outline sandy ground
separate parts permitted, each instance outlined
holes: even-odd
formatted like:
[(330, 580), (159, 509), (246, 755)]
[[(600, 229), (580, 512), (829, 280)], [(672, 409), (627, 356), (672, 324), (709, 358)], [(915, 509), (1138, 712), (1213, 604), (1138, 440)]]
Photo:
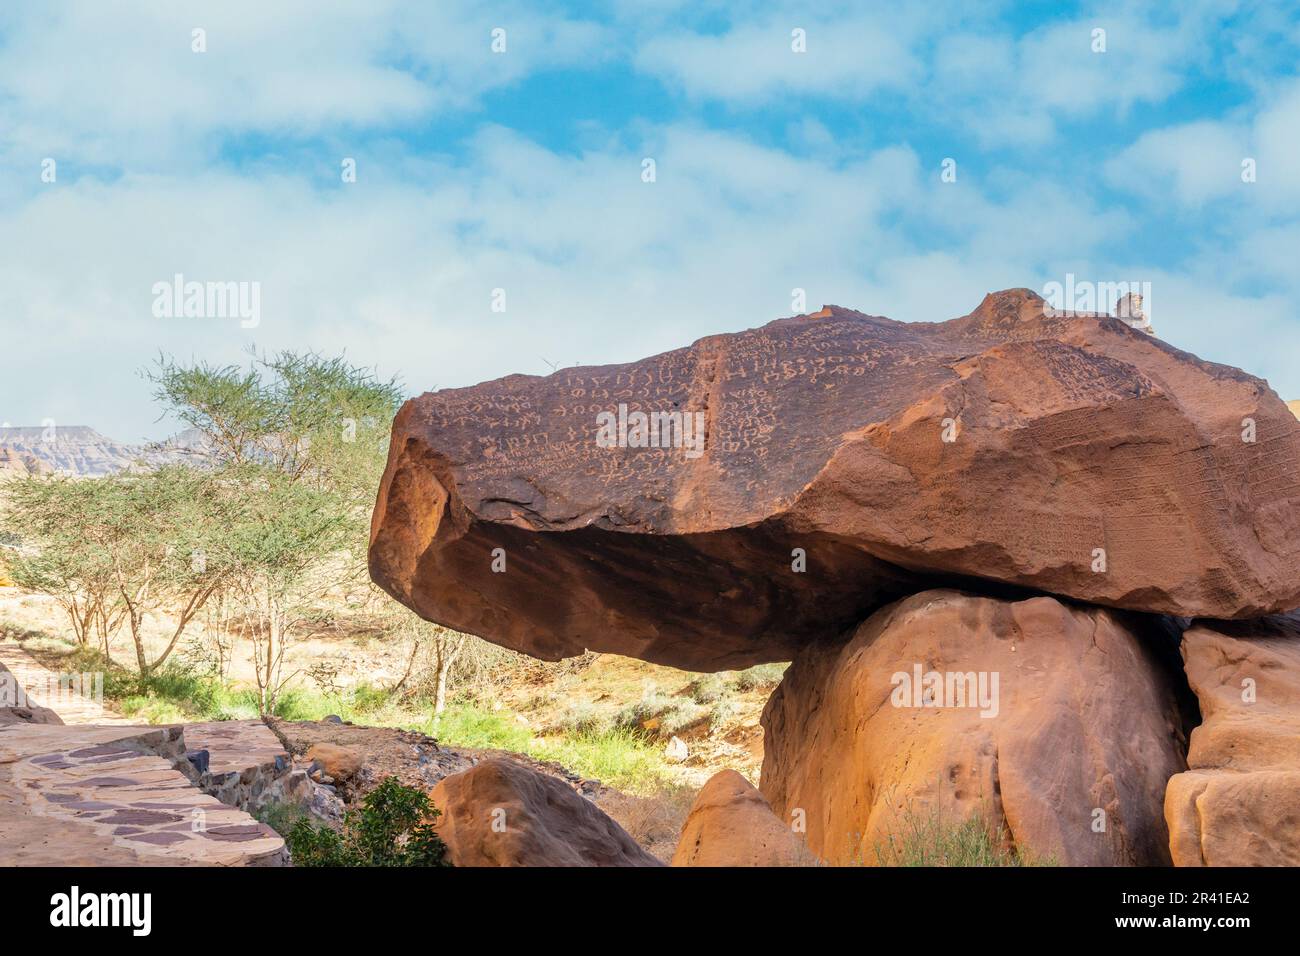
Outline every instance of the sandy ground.
[[(340, 687), (351, 686), (363, 680), (380, 687), (399, 681), (406, 661), (401, 649), (375, 635), (339, 627), (323, 626), (307, 637), (295, 638), (286, 652), (284, 674), (297, 673), (296, 681), (308, 681), (307, 670), (316, 665), (327, 664), (338, 667)], [(0, 627), (8, 630), (7, 636), (21, 640), (38, 639), (42, 636), (72, 639), (71, 630), (66, 615), (50, 596), (22, 592), (14, 587), (0, 587)], [(190, 623), (169, 660), (184, 660), (202, 646), (208, 654), (213, 642), (201, 616)], [(174, 619), (148, 617), (143, 628), (146, 651), (152, 660), (166, 647), (174, 627)], [(234, 648), (228, 662), (227, 677), (231, 682), (252, 685), (255, 678), (248, 647), (245, 643)], [(133, 668), (135, 651), (128, 631), (124, 627), (113, 639), (110, 651), (114, 661)]]

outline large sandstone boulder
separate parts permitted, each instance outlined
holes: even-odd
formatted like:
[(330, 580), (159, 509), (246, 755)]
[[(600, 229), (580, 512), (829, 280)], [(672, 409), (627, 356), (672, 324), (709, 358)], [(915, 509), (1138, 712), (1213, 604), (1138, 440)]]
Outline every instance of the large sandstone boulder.
[(861, 625), (846, 643), (811, 645), (797, 656), (764, 711), (765, 747), (761, 786), (775, 813), (784, 820), (800, 813), (806, 821), (808, 847), (831, 864), (888, 862), (907, 857), (909, 840), (979, 817), (1023, 858), (1069, 865), (1168, 865), (1168, 837), (1160, 811), (1166, 782), (1183, 768), (1183, 720), (1168, 671), (1117, 612), (1070, 607), (1048, 596), (1015, 602), (936, 589), (883, 608)]
[(1198, 624), (1183, 634), (1182, 651), (1188, 680), (1200, 703), (1203, 721), (1191, 734), (1187, 771), (1170, 779), (1165, 805), (1173, 862), (1180, 866), (1300, 866), (1300, 615), (1249, 622)]
[(979, 577), (1121, 608), (1224, 618), (1250, 616), (1300, 606), (1300, 424), (1262, 379), (1202, 360), (1110, 317), (1046, 315), (1042, 298), (1024, 289), (992, 294), (970, 315), (942, 323), (905, 323), (833, 307), (623, 365), (568, 368), (546, 377), (523, 375), (413, 398), (398, 414), (372, 524), (369, 569), (381, 587), (426, 618), (548, 660), (597, 649), (688, 668), (715, 670), (789, 658), (808, 641), (853, 626), (879, 605), (922, 588)]
[(700, 791), (684, 823), (672, 862), (672, 866), (735, 867), (789, 866), (815, 865), (817, 861), (793, 832), (792, 827), (776, 817), (762, 794), (740, 774), (733, 770), (723, 770), (711, 777)]
[(561, 781), (505, 759), (492, 758), (440, 781), (430, 795), (440, 814), (435, 823), (455, 866), (658, 866), (662, 864), (642, 848), (612, 819)]

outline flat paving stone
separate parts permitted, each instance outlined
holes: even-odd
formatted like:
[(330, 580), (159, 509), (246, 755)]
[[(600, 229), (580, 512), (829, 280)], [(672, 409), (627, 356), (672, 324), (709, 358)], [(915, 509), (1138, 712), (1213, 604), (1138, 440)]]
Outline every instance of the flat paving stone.
[[(288, 859), (282, 838), (245, 812), (205, 793), (174, 766), (191, 746), (184, 727), (0, 724), (0, 865), (281, 865)], [(221, 737), (234, 743), (228, 761), (231, 766), (263, 757), (268, 742), (251, 727)], [(110, 754), (118, 758), (107, 775), (97, 761)]]

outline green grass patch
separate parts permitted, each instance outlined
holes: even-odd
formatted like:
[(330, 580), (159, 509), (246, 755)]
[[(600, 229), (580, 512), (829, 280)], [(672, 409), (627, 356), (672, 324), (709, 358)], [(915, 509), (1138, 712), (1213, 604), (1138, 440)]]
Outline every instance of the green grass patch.
[[(896, 830), (885, 839), (877, 842), (873, 848), (876, 865), (908, 867), (1010, 867), (1055, 865), (1051, 859), (1038, 859), (1006, 847), (1004, 830), (993, 827), (979, 813), (961, 820), (947, 817), (936, 809), (921, 812), (909, 807), (898, 813)], [(859, 849), (858, 863), (867, 863)]]
[(527, 753), (535, 744), (534, 734), (527, 728), (506, 715), (466, 703), (458, 703), (447, 707), (435, 722), (427, 716), (423, 723), (414, 728), (454, 746), (490, 749), (500, 749)]
[[(102, 655), (85, 648), (59, 657), (58, 667), (65, 672), (101, 671), (105, 674), (104, 691), (106, 704), (129, 717), (153, 724), (248, 719), (258, 718), (258, 698), (254, 687), (224, 683), (214, 675), (176, 664), (169, 664), (145, 679), (115, 664), (107, 665)], [(386, 691), (364, 684), (340, 693), (324, 693), (306, 688), (291, 688), (281, 693), (274, 709), (275, 716), (290, 720), (319, 720), (331, 714), (359, 723), (396, 723), (408, 715), (401, 712)], [(390, 711), (387, 721), (378, 718)]]
[(539, 760), (556, 762), (582, 776), (598, 779), (610, 786), (632, 793), (655, 793), (672, 781), (671, 771), (663, 756), (662, 746), (649, 740), (643, 735), (621, 728), (585, 729), (558, 732), (545, 736), (538, 736), (507, 714), (491, 711), (463, 701), (448, 707), (436, 723), (428, 719), (411, 727), (452, 746), (505, 750), (525, 754)]
[(618, 729), (602, 732), (583, 732), (548, 739), (530, 753), (537, 758), (556, 762), (581, 775), (597, 779), (608, 785), (627, 792), (644, 794), (657, 792), (672, 781), (661, 746), (649, 743), (640, 735)]

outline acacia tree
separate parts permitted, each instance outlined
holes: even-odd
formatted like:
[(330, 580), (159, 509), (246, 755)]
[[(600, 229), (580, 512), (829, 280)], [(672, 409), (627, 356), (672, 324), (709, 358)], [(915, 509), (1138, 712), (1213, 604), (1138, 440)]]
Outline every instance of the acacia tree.
[(116, 602), (111, 559), (97, 537), (101, 509), (95, 486), (66, 477), (27, 477), (6, 483), (4, 507), (0, 514), (0, 527), (17, 545), (8, 561), (10, 578), (21, 588), (52, 596), (66, 615), (78, 645), (88, 646), (92, 635), (100, 636), (103, 653), (109, 654), (109, 641), (122, 620), (121, 608)]
[[(168, 659), (185, 630), (213, 594), (227, 583), (233, 571), (230, 551), (222, 537), (235, 511), (219, 475), (173, 465), (140, 475), (111, 476), (103, 485), (115, 520), (109, 526), (114, 581), (136, 653), (137, 670), (147, 677)], [(144, 619), (162, 614), (165, 610), (174, 614), (174, 625), (169, 640), (154, 660), (148, 660), (143, 633)]]
[(369, 370), (351, 365), (342, 359), (287, 352), (253, 358), (249, 367), (182, 365), (163, 358), (149, 374), (165, 410), (199, 433), (209, 468), (218, 474), (225, 496), (232, 504), (223, 540), (231, 561), (224, 594), (237, 607), (233, 627), (249, 641), (262, 713), (272, 712), (283, 687), (295, 674), (283, 674), (287, 644), (304, 633), (313, 603), (328, 592), (364, 577), (369, 513), (385, 459), (389, 425), (403, 396), (395, 380), (380, 380)]
[(225, 543), (230, 552), (233, 567), (226, 593), (237, 613), (232, 623), (236, 633), (249, 641), (261, 712), (272, 713), (283, 686), (298, 673), (283, 673), (285, 654), (291, 640), (304, 634), (314, 601), (332, 588), (338, 577), (352, 573), (346, 562), (330, 560), (352, 543), (353, 523), (345, 512), (347, 500), (333, 489), (303, 482), (272, 468), (246, 464), (226, 473), (234, 488), (238, 488), (241, 498), (237, 518), (230, 524)]
[[(96, 479), (33, 476), (8, 486), (4, 521), (24, 544), (13, 564), (14, 580), (22, 587), (52, 595), (66, 612), (78, 642), (86, 647), (93, 632), (99, 637), (103, 653), (111, 660), (111, 638), (124, 623), (129, 627), (138, 673), (146, 678), (167, 660), (196, 614), (221, 585), (226, 573), (218, 557), (222, 552), (220, 532), (228, 520), (213, 475), (170, 466), (146, 473), (120, 473)], [(163, 649), (151, 660), (143, 637), (146, 619), (173, 612), (173, 632)]]
[(467, 649), (472, 649), (477, 638), (422, 619), (404, 608), (393, 615), (397, 619), (389, 625), (391, 630), (411, 641), (411, 648), (405, 672), (391, 690), (396, 693), (403, 690), (414, 675), (422, 688), (431, 691), (433, 699), (433, 718), (435, 723), (445, 710), (450, 680)]

